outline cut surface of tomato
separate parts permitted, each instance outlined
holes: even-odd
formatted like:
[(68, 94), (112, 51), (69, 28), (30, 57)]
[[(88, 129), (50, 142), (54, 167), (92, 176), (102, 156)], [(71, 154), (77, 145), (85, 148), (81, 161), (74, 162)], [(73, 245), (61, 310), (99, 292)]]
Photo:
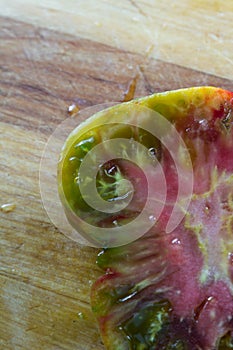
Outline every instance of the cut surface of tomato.
[[(104, 271), (104, 275), (97, 280), (92, 289), (91, 299), (93, 311), (98, 321), (102, 338), (107, 350), (163, 350), (178, 349), (196, 350), (233, 349), (233, 93), (215, 87), (199, 87), (156, 94), (128, 103), (144, 106), (159, 113), (175, 126), (190, 153), (193, 170), (193, 191), (188, 209), (179, 225), (171, 233), (166, 233), (165, 227), (169, 213), (169, 205), (165, 208), (153, 227), (142, 237), (131, 243), (121, 247), (104, 249), (99, 253), (97, 261), (99, 267)], [(116, 186), (116, 176), (126, 175), (130, 180), (134, 179), (139, 195), (132, 200), (130, 210), (126, 210), (118, 217), (104, 216), (95, 218), (95, 223), (109, 228), (115, 219), (121, 224), (128, 220), (133, 220), (141, 209), (148, 192), (144, 191), (146, 180), (137, 168), (121, 160), (109, 162), (100, 172), (98, 180), (100, 194), (108, 200), (110, 195), (116, 199), (127, 190)], [(177, 179), (169, 152), (158, 140), (140, 131), (144, 144), (156, 157), (163, 169), (167, 181), (168, 196), (177, 196)], [(97, 138), (90, 134), (86, 141), (76, 147), (87, 147), (94, 142), (98, 142)], [(115, 132), (122, 136), (133, 134), (134, 130), (122, 130), (118, 127)], [(67, 196), (72, 196), (72, 189), (67, 189)], [(104, 130), (99, 130), (94, 135), (100, 135)]]

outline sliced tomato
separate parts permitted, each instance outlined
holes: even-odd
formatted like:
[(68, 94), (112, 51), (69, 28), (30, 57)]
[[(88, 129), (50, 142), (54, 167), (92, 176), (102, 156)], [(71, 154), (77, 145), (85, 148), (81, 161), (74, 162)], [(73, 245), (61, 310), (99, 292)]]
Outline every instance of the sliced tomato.
[[(215, 87), (200, 87), (155, 94), (129, 103), (145, 106), (160, 113), (172, 123), (183, 139), (190, 153), (194, 176), (194, 188), (189, 208), (180, 224), (169, 235), (163, 228), (169, 211), (164, 210), (157, 223), (141, 238), (127, 245), (116, 248), (104, 249), (99, 253), (97, 263), (105, 274), (93, 285), (91, 298), (93, 311), (98, 321), (104, 344), (108, 350), (158, 350), (183, 349), (194, 350), (233, 349), (233, 343), (233, 93)], [(156, 149), (158, 159), (166, 176), (169, 194), (177, 192), (177, 181), (173, 173), (169, 154), (157, 140), (153, 140), (146, 147)], [(134, 176), (136, 170), (119, 163), (106, 166), (114, 173), (117, 167), (130, 178)], [(105, 226), (109, 218), (101, 217), (96, 221)], [(126, 220), (133, 213), (125, 212), (119, 219)], [(140, 201), (135, 200), (134, 215), (140, 207)], [(143, 187), (144, 176), (139, 175), (141, 183), (139, 189)], [(115, 188), (109, 179), (109, 187)], [(147, 197), (145, 192), (140, 198)], [(105, 131), (98, 130), (98, 135)], [(107, 192), (102, 194), (109, 196)]]

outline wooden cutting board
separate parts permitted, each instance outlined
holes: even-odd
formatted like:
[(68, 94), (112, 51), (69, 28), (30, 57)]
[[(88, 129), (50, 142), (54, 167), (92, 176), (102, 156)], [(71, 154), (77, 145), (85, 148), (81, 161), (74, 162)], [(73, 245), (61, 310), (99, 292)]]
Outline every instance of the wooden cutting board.
[(74, 350), (104, 350), (90, 307), (90, 287), (101, 273), (95, 265), (97, 250), (80, 246), (67, 238), (50, 222), (41, 202), (39, 184), (39, 166), (44, 146), (55, 127), (68, 117), (67, 108), (74, 103), (81, 109), (104, 102), (121, 101), (155, 92), (190, 86), (211, 85), (233, 90), (233, 63), (232, 36), (233, 1), (173, 1), (140, 0), (118, 1), (111, 0), (103, 1), (52, 1), (14, 0), (10, 1), (0, 0), (0, 160), (0, 205), (13, 203), (12, 211), (0, 210), (0, 287), (0, 349), (8, 350)]

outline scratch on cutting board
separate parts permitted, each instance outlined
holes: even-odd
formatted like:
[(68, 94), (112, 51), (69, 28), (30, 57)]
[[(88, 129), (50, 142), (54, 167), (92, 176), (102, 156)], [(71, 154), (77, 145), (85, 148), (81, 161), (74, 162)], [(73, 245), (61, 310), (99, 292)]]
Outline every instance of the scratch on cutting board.
[(147, 15), (141, 8), (134, 0), (129, 0), (130, 4), (135, 8), (136, 8), (139, 13), (144, 16), (147, 17)]
[(138, 75), (139, 73), (142, 77), (144, 81), (146, 90), (149, 92), (147, 93), (153, 93), (154, 91), (154, 90), (149, 82), (149, 81), (146, 75), (145, 74), (145, 70), (148, 65), (149, 65), (151, 53), (152, 53), (155, 47), (153, 44), (147, 49), (147, 50), (142, 62), (138, 65), (137, 70), (138, 68)]
[(133, 17), (133, 20), (135, 20), (139, 22), (140, 24), (140, 28), (149, 39), (149, 41), (150, 45), (148, 49), (145, 53), (152, 52), (151, 48), (155, 48), (153, 47), (157, 46), (158, 40), (158, 31), (156, 31), (152, 30), (153, 26), (154, 20), (151, 16), (150, 13), (146, 13), (136, 2), (135, 0), (128, 0), (132, 7), (137, 10), (138, 14), (142, 16), (140, 20), (138, 17), (138, 19)]
[[(154, 93), (154, 90), (150, 84), (144, 72), (145, 69), (149, 64), (151, 54), (154, 49), (154, 45), (150, 45), (143, 56), (142, 60), (135, 68), (136, 72), (129, 82), (127, 87), (123, 94), (123, 98), (122, 102), (127, 102), (133, 99), (135, 94), (139, 77), (141, 76), (145, 83), (146, 90), (150, 93)], [(129, 65), (128, 64), (128, 68), (133, 69), (133, 66)], [(129, 60), (130, 62), (130, 57)]]
[(144, 81), (146, 90), (146, 92), (147, 90), (149, 94), (150, 92), (150, 94), (154, 92), (154, 90), (151, 85), (146, 75), (145, 74), (144, 70), (146, 66), (142, 65), (144, 66), (140, 65), (139, 68), (140, 73)]

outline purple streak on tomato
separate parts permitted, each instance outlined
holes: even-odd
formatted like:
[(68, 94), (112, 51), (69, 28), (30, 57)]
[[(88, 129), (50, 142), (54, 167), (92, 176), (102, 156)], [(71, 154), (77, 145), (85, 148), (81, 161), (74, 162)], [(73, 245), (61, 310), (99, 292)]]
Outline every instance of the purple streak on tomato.
[[(166, 205), (158, 221), (146, 235), (131, 244), (118, 248), (106, 249), (100, 252), (97, 260), (99, 267), (105, 271), (105, 275), (98, 280), (93, 287), (91, 296), (93, 310), (99, 322), (101, 334), (107, 350), (167, 350), (171, 349), (206, 350), (233, 349), (233, 343), (233, 135), (233, 93), (215, 88), (206, 87), (187, 89), (154, 95), (136, 102), (158, 111), (175, 125), (190, 151), (194, 172), (194, 191), (188, 211), (179, 226), (171, 234), (166, 234), (164, 229), (170, 213), (169, 201)], [(164, 170), (167, 182), (169, 200), (176, 198), (177, 192), (177, 178), (168, 149), (161, 148), (160, 162)], [(130, 176), (130, 170), (126, 173)]]

